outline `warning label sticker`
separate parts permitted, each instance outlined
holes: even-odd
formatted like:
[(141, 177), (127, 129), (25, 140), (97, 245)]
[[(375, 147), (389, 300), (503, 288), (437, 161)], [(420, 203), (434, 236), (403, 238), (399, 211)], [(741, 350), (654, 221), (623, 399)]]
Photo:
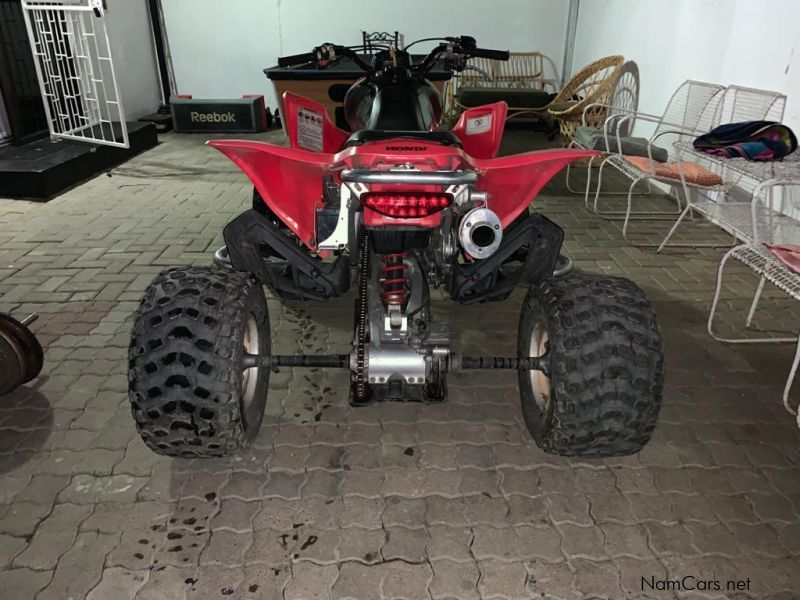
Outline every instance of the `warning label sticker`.
[(492, 126), (492, 113), (478, 117), (468, 118), (466, 125), (466, 134), (473, 135), (488, 132)]
[(304, 108), (299, 108), (297, 114), (297, 137), (299, 146), (314, 151), (323, 152), (323, 114)]

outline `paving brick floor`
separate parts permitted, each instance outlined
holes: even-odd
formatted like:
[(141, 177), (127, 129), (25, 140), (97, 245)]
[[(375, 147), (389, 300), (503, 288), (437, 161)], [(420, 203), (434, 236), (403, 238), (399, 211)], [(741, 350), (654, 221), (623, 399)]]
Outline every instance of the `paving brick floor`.
[[(667, 386), (660, 423), (653, 440), (640, 455), (612, 460), (577, 460), (546, 456), (530, 440), (522, 424), (514, 376), (487, 373), (450, 377), (450, 402), (439, 406), (389, 405), (351, 409), (346, 402), (347, 375), (323, 371), (283, 371), (272, 378), (265, 425), (251, 450), (234, 459), (205, 461), (173, 460), (150, 454), (135, 433), (126, 394), (126, 354), (131, 315), (150, 279), (165, 265), (209, 263), (225, 223), (250, 203), (250, 185), (232, 164), (193, 136), (170, 136), (158, 147), (46, 204), (0, 200), (0, 308), (21, 317), (34, 310), (43, 315), (35, 328), (47, 349), (45, 371), (37, 381), (0, 400), (0, 597), (4, 600), (88, 598), (92, 600), (372, 598), (700, 599), (705, 598), (792, 600), (800, 583), (800, 434), (779, 400), (793, 350), (787, 346), (730, 347), (711, 341), (703, 329), (721, 250), (654, 252), (622, 244), (618, 223), (590, 216), (580, 198), (566, 194), (562, 179), (549, 186), (536, 207), (566, 228), (566, 249), (581, 269), (631, 277), (647, 290), (659, 313), (667, 356)], [(269, 304), (276, 352), (347, 351), (351, 333), (352, 295), (324, 304)], [(466, 308), (436, 301), (438, 315), (447, 316), (466, 351), (512, 352), (522, 290), (502, 304)], [(756, 282), (734, 265), (723, 293), (725, 322), (738, 323)], [(757, 323), (764, 328), (796, 328), (797, 309), (777, 294), (767, 295)], [(692, 223), (683, 239), (726, 241), (710, 224)], [(664, 222), (638, 227), (641, 240), (656, 240)], [(681, 593), (664, 582), (684, 579), (698, 589)], [(531, 143), (518, 133), (515, 148)], [(669, 207), (663, 198), (641, 202)], [(746, 589), (726, 590), (729, 581)]]

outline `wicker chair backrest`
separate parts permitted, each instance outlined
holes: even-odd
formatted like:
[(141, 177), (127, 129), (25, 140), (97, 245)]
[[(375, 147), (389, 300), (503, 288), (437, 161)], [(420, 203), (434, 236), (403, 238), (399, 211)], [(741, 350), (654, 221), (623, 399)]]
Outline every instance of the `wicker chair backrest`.
[(491, 75), (491, 79), (487, 79), (483, 74), (472, 70), (465, 71), (458, 75), (459, 87), (527, 88), (540, 90), (544, 88), (544, 56), (539, 52), (534, 51), (530, 52), (512, 52), (508, 61), (502, 61), (483, 58), (471, 58), (467, 64), (480, 69)]

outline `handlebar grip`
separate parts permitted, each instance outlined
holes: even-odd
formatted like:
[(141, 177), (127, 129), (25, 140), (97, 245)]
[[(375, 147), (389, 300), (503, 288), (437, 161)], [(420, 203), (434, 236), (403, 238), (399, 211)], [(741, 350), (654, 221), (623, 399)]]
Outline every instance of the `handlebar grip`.
[(476, 57), (505, 61), (509, 60), (510, 56), (510, 52), (508, 51), (487, 49), (479, 48), (475, 48), (469, 52), (469, 55)]
[(286, 67), (298, 65), (316, 61), (317, 57), (316, 52), (311, 52), (309, 53), (305, 53), (287, 56), (278, 58), (278, 67)]

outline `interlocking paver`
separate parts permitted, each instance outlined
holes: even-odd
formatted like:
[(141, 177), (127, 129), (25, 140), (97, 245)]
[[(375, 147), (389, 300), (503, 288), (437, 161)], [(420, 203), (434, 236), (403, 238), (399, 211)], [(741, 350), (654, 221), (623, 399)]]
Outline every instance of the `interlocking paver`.
[(20, 502), (10, 505), (0, 519), (0, 533), (7, 534), (17, 537), (24, 537), (31, 536), (40, 522), (49, 514), (52, 504), (52, 498), (49, 502), (40, 504), (29, 502)]
[(52, 512), (38, 526), (26, 549), (14, 559), (14, 566), (30, 568), (40, 570), (54, 569), (61, 555), (74, 544), (79, 525), (91, 512), (91, 507), (68, 504), (59, 504), (54, 507)]
[(569, 564), (564, 562), (555, 564), (539, 560), (533, 560), (524, 564), (528, 573), (525, 586), (528, 592), (534, 597), (565, 599), (577, 598), (578, 593), (573, 586), (573, 575)]
[(384, 529), (367, 530), (356, 528), (354, 529), (344, 529), (340, 530), (340, 543), (338, 549), (338, 556), (341, 561), (355, 561), (364, 562), (368, 564), (373, 564), (381, 562), (381, 557), (380, 552), (384, 545), (387, 537), (387, 533)]
[(382, 556), (385, 561), (400, 560), (405, 562), (418, 564), (424, 562), (426, 555), (426, 549), (429, 541), (428, 532), (424, 529), (411, 529), (400, 527), (386, 528), (386, 541), (382, 549)]
[(15, 556), (25, 549), (28, 543), (22, 538), (4, 534), (0, 534), (0, 567), (6, 567), (10, 565)]
[(36, 595), (37, 600), (63, 600), (67, 598), (85, 598), (90, 591), (97, 586), (101, 579), (103, 572), (103, 565), (99, 564), (93, 569), (89, 570), (73, 566), (57, 567), (48, 585)]
[[(393, 404), (354, 409), (347, 404), (347, 373), (285, 369), (273, 374), (265, 423), (252, 448), (240, 457), (207, 461), (169, 460), (151, 453), (136, 435), (126, 396), (128, 331), (142, 291), (159, 268), (174, 264), (208, 264), (227, 220), (250, 205), (250, 185), (222, 156), (208, 151), (197, 137), (170, 135), (162, 145), (44, 205), (0, 200), (0, 310), (41, 315), (34, 328), (47, 352), (40, 379), (3, 398), (0, 407), (0, 597), (43, 600), (127, 598), (359, 598), (646, 598), (640, 578), (714, 575), (720, 578), (752, 577), (755, 587), (735, 600), (793, 600), (800, 585), (800, 434), (778, 401), (789, 355), (784, 348), (732, 347), (710, 341), (703, 328), (721, 250), (655, 253), (621, 243), (618, 222), (597, 219), (584, 210), (581, 197), (567, 195), (559, 178), (537, 200), (536, 207), (565, 227), (565, 248), (579, 268), (629, 276), (640, 284), (655, 302), (666, 344), (667, 382), (661, 420), (650, 444), (639, 455), (603, 460), (568, 459), (546, 454), (533, 444), (522, 423), (515, 378), (495, 373), (466, 373), (451, 377), (449, 402), (438, 405)], [(269, 301), (275, 352), (341, 352), (350, 345), (353, 294), (320, 305)], [(433, 299), (469, 353), (512, 353), (522, 289), (504, 304), (465, 307)], [(756, 282), (735, 266), (723, 294), (722, 325), (739, 324)], [(757, 317), (760, 326), (798, 318), (798, 309), (768, 290)], [(695, 221), (686, 231), (687, 239), (723, 238), (711, 225)], [(660, 226), (637, 223), (644, 236), (657, 239)], [(524, 147), (528, 134), (513, 132), (508, 138)]]
[(222, 530), (227, 530), (235, 532), (250, 532), (253, 528), (253, 523), (256, 516), (261, 510), (261, 504), (256, 501), (247, 501), (236, 498), (226, 498), (221, 501), (219, 510), (211, 519), (210, 526), (213, 531)]
[(436, 600), (443, 598), (457, 598), (465, 600), (478, 600), (480, 597), (477, 590), (477, 584), (480, 573), (474, 561), (464, 562), (456, 562), (445, 559), (431, 560), (433, 572), (433, 579), (429, 588), (432, 597)]
[(427, 530), (429, 538), (427, 546), (427, 556), (432, 562), (438, 559), (445, 559), (458, 562), (474, 561), (474, 555), (472, 551), (472, 547), (474, 536), (473, 530), (469, 528), (451, 527), (438, 525), (428, 527)]
[(648, 546), (648, 541), (647, 532), (642, 525), (624, 525), (608, 523), (600, 526), (604, 537), (604, 545), (606, 550), (612, 558), (629, 557), (633, 558), (646, 559), (650, 558), (654, 555)]
[(528, 575), (522, 562), (509, 562), (494, 560), (479, 561), (480, 578), (478, 584), (478, 588), (482, 598), (507, 598), (514, 599), (530, 597), (526, 585), (528, 581)]
[(418, 599), (425, 600), (431, 597), (428, 590), (433, 575), (431, 567), (428, 563), (418, 564), (411, 564), (401, 561), (395, 561), (379, 565), (384, 574), (381, 579), (380, 598), (388, 600), (411, 600)]
[[(548, 513), (553, 522), (558, 523), (570, 523), (578, 525), (593, 525), (593, 520), (589, 510), (594, 507), (590, 502), (588, 497), (583, 495), (547, 494), (547, 506), (542, 508), (548, 511)], [(615, 501), (619, 503), (619, 498), (615, 496)]]
[(380, 585), (383, 573), (376, 567), (372, 567), (356, 562), (345, 562), (339, 568), (339, 572), (332, 589), (333, 597), (339, 600), (358, 600), (362, 598), (380, 598)]
[(87, 600), (105, 600), (106, 598), (127, 599), (133, 599), (146, 582), (150, 574), (148, 571), (130, 571), (126, 569), (115, 567), (104, 570), (102, 578), (96, 587), (91, 590), (87, 596)]
[(245, 560), (245, 564), (263, 564), (271, 566), (279, 566), (288, 564), (291, 550), (287, 540), (292, 536), (291, 529), (285, 533), (276, 529), (266, 528), (258, 529), (253, 532), (253, 541), (246, 553)]
[(579, 558), (573, 561), (572, 565), (575, 569), (575, 587), (582, 592), (584, 597), (602, 597), (613, 598), (622, 597), (622, 591), (620, 583), (620, 574), (616, 563), (609, 561), (596, 561)]
[(253, 541), (253, 535), (252, 531), (236, 532), (225, 530), (214, 530), (200, 555), (200, 565), (213, 564), (234, 567), (244, 564), (244, 558)]
[(303, 562), (292, 564), (292, 577), (285, 588), (284, 595), (285, 600), (323, 600), (329, 597), (332, 589), (339, 575), (336, 565), (319, 565)]
[(380, 498), (365, 498), (357, 496), (346, 496), (343, 501), (343, 505), (339, 515), (339, 524), (342, 528), (361, 527), (368, 529), (376, 529), (382, 527), (382, 516), (384, 513), (384, 500)]
[(604, 534), (601, 528), (590, 526), (579, 526), (568, 523), (564, 523), (557, 526), (562, 536), (562, 550), (568, 558), (587, 558), (593, 560), (602, 560), (609, 557), (608, 551), (605, 546)]
[(8, 597), (13, 600), (34, 600), (38, 592), (47, 586), (52, 577), (52, 571), (39, 571), (26, 568), (15, 568), (13, 569), (0, 571), (0, 590), (4, 590), (4, 594), (8, 594)]
[(684, 556), (689, 555), (694, 555), (696, 550), (692, 543), (692, 536), (686, 525), (679, 523), (662, 524), (656, 521), (648, 521), (643, 524), (648, 533), (649, 546), (657, 556), (675, 554)]

